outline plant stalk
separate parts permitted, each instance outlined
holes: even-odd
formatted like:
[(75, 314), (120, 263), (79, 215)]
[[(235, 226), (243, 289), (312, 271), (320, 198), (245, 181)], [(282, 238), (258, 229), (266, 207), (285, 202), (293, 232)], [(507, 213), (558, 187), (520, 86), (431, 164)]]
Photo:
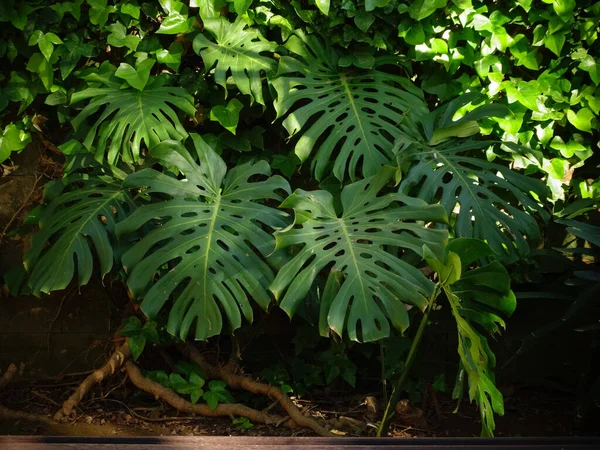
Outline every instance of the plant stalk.
[(439, 284), (436, 284), (429, 300), (427, 308), (423, 316), (416, 334), (414, 338), (403, 369), (399, 378), (395, 385), (388, 403), (387, 403), (383, 418), (377, 432), (377, 437), (386, 436), (389, 430), (390, 422), (396, 405), (400, 399), (403, 387), (409, 375), (417, 354), (418, 349), (428, 322), (428, 318), (439, 292)]

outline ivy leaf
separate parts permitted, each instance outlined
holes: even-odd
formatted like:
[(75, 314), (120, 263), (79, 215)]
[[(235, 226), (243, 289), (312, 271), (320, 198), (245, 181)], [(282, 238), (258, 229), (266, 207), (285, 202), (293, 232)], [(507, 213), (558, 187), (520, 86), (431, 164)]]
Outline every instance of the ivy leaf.
[(120, 78), (125, 79), (131, 86), (140, 91), (143, 91), (149, 79), (150, 72), (156, 61), (148, 58), (138, 63), (135, 68), (126, 63), (121, 63), (114, 74)]
[(226, 390), (227, 384), (225, 381), (213, 380), (208, 384), (209, 390), (204, 393), (202, 398), (204, 399), (210, 408), (212, 410), (216, 409), (219, 403), (234, 403), (235, 400), (231, 394)]
[(70, 33), (64, 41), (64, 45), (61, 46), (58, 51), (61, 55), (59, 62), (59, 66), (62, 78), (65, 79), (70, 75), (75, 68), (82, 57), (91, 57), (95, 55), (96, 49), (94, 45), (84, 42), (79, 35), (75, 33)]
[(134, 3), (126, 3), (120, 5), (120, 10), (123, 14), (127, 14), (135, 19), (140, 19), (140, 6)]
[(120, 22), (116, 22), (106, 27), (106, 28), (110, 33), (107, 38), (108, 44), (112, 46), (117, 48), (126, 47), (131, 51), (135, 51), (142, 40), (137, 36), (127, 34), (127, 28)]
[(234, 98), (228, 102), (227, 106), (219, 105), (212, 107), (210, 111), (210, 117), (211, 121), (217, 121), (226, 129), (235, 135), (237, 126), (239, 121), (239, 113), (243, 108), (243, 104), (235, 98)]
[(385, 7), (389, 4), (391, 0), (365, 0), (365, 9), (367, 12), (372, 11), (377, 8)]
[(8, 159), (13, 151), (22, 151), (31, 141), (31, 134), (13, 124), (9, 124), (4, 128), (3, 132), (0, 136), (0, 163), (1, 163)]
[(560, 57), (560, 54), (565, 42), (566, 38), (564, 33), (555, 33), (551, 34), (546, 34), (544, 38), (544, 45), (558, 57)]
[(183, 54), (183, 47), (181, 43), (175, 41), (170, 45), (168, 49), (163, 49), (156, 52), (156, 56), (159, 63), (167, 65), (171, 69), (176, 72), (177, 72), (181, 63), (181, 59)]
[(52, 65), (48, 61), (41, 53), (34, 53), (30, 58), (26, 67), (28, 71), (35, 73), (39, 76), (45, 88), (49, 91), (52, 87), (54, 78), (53, 69)]
[(446, 7), (448, 0), (416, 0), (412, 2), (408, 11), (410, 16), (415, 20), (419, 21), (429, 16), (434, 13), (437, 9)]
[(192, 404), (197, 403), (204, 393), (203, 387), (205, 384), (205, 380), (196, 374), (191, 374), (188, 382), (180, 374), (171, 374), (169, 378), (169, 386), (179, 394), (190, 395)]
[(330, 0), (315, 0), (315, 2), (318, 8), (323, 14), (327, 16), (329, 14), (330, 6)]
[(205, 28), (215, 39), (216, 43), (211, 41), (201, 33), (197, 35), (193, 42), (194, 51), (203, 58), (206, 73), (214, 69), (214, 78), (216, 83), (225, 88), (225, 96), (227, 96), (227, 75), (231, 73), (234, 83), (243, 94), (250, 95), (252, 99), (263, 105), (265, 104), (262, 93), (263, 85), (261, 78), (262, 73), (269, 75), (274, 74), (276, 64), (272, 59), (262, 55), (262, 53), (276, 51), (276, 44), (265, 40), (257, 29), (247, 27), (247, 23), (240, 17), (232, 24), (223, 17), (212, 19), (204, 19)]
[(148, 372), (146, 372), (145, 377), (160, 384), (165, 387), (170, 388), (170, 385), (169, 376), (166, 371), (162, 370)]
[(578, 129), (585, 132), (592, 133), (592, 121), (596, 118), (592, 110), (588, 108), (581, 108), (576, 112), (571, 109), (567, 110), (567, 117), (568, 121)]
[(245, 14), (252, 3), (252, 0), (234, 0), (234, 7), (236, 14), (241, 15)]
[(355, 16), (354, 19), (355, 25), (362, 31), (366, 33), (369, 29), (375, 20), (375, 16), (373, 14), (369, 13), (364, 13), (366, 14), (360, 14)]
[(342, 214), (337, 215), (332, 194), (327, 191), (306, 191), (298, 189), (282, 203), (281, 207), (295, 209), (295, 226), (276, 232), (277, 248), (301, 247), (295, 257), (281, 268), (270, 287), (283, 310), (292, 316), (304, 300), (318, 273), (327, 267), (329, 277), (341, 275), (343, 280), (339, 289), (326, 289), (321, 300), (321, 314), (327, 318), (328, 326), (341, 337), (346, 329), (350, 339), (365, 342), (378, 340), (388, 336), (390, 332), (389, 320), (396, 329), (403, 331), (410, 325), (405, 304), (411, 304), (421, 308), (425, 306), (434, 286), (420, 271), (397, 256), (411, 250), (421, 255), (423, 241), (441, 253), (447, 239), (446, 231), (429, 229), (415, 221), (446, 222), (444, 210), (438, 205), (430, 206), (421, 201), (392, 194), (379, 195), (380, 190), (396, 175), (396, 168), (386, 167), (377, 175), (344, 187), (341, 194)]
[[(119, 223), (118, 236), (139, 232), (143, 235), (123, 256), (123, 264), (129, 275), (127, 283), (134, 295), (143, 295), (142, 310), (149, 318), (155, 318), (167, 302), (171, 299), (167, 330), (185, 340), (191, 327), (195, 324), (195, 337), (199, 341), (221, 333), (224, 312), (233, 331), (241, 325), (242, 314), (250, 322), (253, 316), (250, 297), (265, 309), (271, 301), (267, 289), (273, 278), (272, 270), (263, 259), (274, 250), (274, 239), (268, 230), (285, 227), (287, 215), (260, 203), (265, 198), (279, 199), (278, 190), (289, 191), (288, 183), (279, 176), (270, 177), (270, 168), (265, 161), (239, 165), (228, 172), (224, 161), (197, 135), (191, 135), (200, 161), (199, 166), (182, 144), (172, 141), (166, 141), (152, 148), (150, 154), (166, 167), (175, 167), (185, 175), (186, 180), (179, 180), (151, 169), (145, 169), (129, 176), (126, 183), (130, 187), (148, 186), (147, 194), (158, 194), (156, 202), (141, 207), (140, 212)], [(158, 220), (165, 223), (146, 234), (145, 224)], [(174, 270), (161, 270), (166, 263)], [(248, 181), (258, 176), (265, 181)], [(165, 195), (171, 198), (165, 201)]]
[(101, 30), (104, 26), (108, 19), (109, 14), (115, 12), (115, 7), (107, 5), (107, 0), (87, 0), (88, 5), (90, 6), (89, 15), (90, 22), (94, 25), (98, 25)]

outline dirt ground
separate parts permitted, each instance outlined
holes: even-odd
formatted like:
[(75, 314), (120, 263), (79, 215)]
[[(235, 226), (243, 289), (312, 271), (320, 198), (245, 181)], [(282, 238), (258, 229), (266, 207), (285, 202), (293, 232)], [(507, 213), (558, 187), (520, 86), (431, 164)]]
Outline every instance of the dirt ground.
[[(0, 434), (12, 435), (129, 436), (206, 436), (215, 435), (232, 436), (237, 435), (266, 436), (312, 436), (312, 431), (303, 429), (293, 430), (257, 424), (248, 429), (239, 429), (227, 418), (184, 417), (172, 408), (134, 390), (128, 384), (125, 376), (120, 374), (95, 389), (78, 408), (73, 417), (51, 426), (22, 422), (0, 422)], [(505, 416), (497, 418), (496, 436), (524, 437), (537, 436), (599, 436), (600, 432), (598, 411), (584, 418), (577, 418), (572, 394), (558, 390), (513, 386), (505, 395)], [(424, 412), (425, 419), (415, 423), (396, 417), (391, 428), (391, 435), (397, 437), (463, 437), (478, 436), (480, 429), (479, 413), (473, 405), (463, 402), (455, 414), (456, 403), (444, 394), (440, 394), (439, 401), (442, 417), (438, 418), (433, 408)], [(0, 404), (18, 410), (45, 415), (50, 417), (58, 410), (61, 403), (72, 391), (84, 375), (78, 375), (57, 380), (42, 380), (20, 384), (16, 382), (0, 394)], [(333, 418), (348, 417), (368, 424), (363, 429), (354, 429), (350, 426), (338, 431), (341, 436), (375, 436), (376, 427), (366, 417), (367, 408), (364, 401), (331, 393), (328, 397), (295, 400), (298, 406), (309, 411), (313, 417)]]

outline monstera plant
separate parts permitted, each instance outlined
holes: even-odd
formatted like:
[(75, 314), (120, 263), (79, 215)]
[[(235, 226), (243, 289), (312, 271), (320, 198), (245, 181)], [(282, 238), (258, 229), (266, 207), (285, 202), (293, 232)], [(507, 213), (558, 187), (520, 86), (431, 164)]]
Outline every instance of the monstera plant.
[[(506, 155), (514, 153), (527, 159), (534, 150), (480, 136), (478, 120), (504, 117), (507, 108), (497, 105), (478, 106), (478, 95), (468, 94), (430, 111), (425, 95), (407, 75), (406, 61), (395, 54), (382, 52), (352, 55), (323, 36), (310, 33), (310, 28), (279, 30), (285, 38), (277, 41), (263, 10), (251, 10), (249, 2), (228, 2), (238, 15), (233, 20), (225, 9), (227, 2), (200, 2), (201, 24), (186, 16), (187, 8), (175, 0), (160, 3), (167, 14), (156, 33), (174, 36), (172, 55), (149, 30), (156, 24), (137, 29), (130, 36), (137, 46), (117, 68), (106, 61), (74, 72), (86, 87), (70, 91), (70, 106), (85, 103), (70, 122), (75, 140), (101, 164), (77, 168), (47, 188), (44, 209), (25, 261), (34, 294), (65, 288), (73, 278), (85, 285), (96, 264), (102, 277), (110, 273), (124, 280), (141, 313), (124, 327), (124, 334), (136, 343), (135, 358), (144, 350), (140, 342), (158, 343), (160, 329), (179, 339), (206, 340), (225, 331), (232, 333), (260, 309), (279, 307), (292, 317), (312, 291), (318, 291), (320, 334), (360, 342), (380, 341), (396, 332), (415, 335), (378, 433), (385, 436), (391, 414), (408, 378), (425, 327), (436, 304), (447, 304), (457, 325), (459, 373), (455, 394), (459, 399), (465, 390), (481, 409), (483, 434), (492, 435), (495, 413), (503, 414), (502, 396), (493, 383), (494, 358), (485, 336), (500, 332), (516, 305), (505, 265), (524, 258), (541, 237), (539, 225), (547, 219), (544, 181), (515, 171)], [(197, 402), (205, 380), (194, 372), (194, 377), (168, 385), (181, 395), (192, 391)], [(248, 129), (259, 130), (262, 153), (251, 151), (255, 145), (223, 145), (250, 136)], [(284, 171), (276, 162), (290, 154), (300, 162)], [(140, 15), (132, 2), (118, 14)], [(272, 172), (272, 168), (288, 174), (287, 179)], [(169, 73), (187, 65), (186, 72)]]

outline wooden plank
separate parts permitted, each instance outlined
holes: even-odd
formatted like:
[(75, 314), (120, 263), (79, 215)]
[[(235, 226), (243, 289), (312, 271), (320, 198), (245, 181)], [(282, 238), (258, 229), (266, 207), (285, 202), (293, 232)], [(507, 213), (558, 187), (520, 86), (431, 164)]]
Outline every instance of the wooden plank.
[(600, 449), (600, 439), (594, 438), (500, 438), (492, 439), (466, 438), (414, 438), (410, 439), (392, 438), (379, 439), (365, 438), (303, 438), (281, 437), (148, 437), (106, 437), (92, 438), (70, 437), (22, 437), (0, 436), (0, 450), (132, 450), (169, 450), (173, 449), (218, 450), (280, 450), (293, 448), (317, 450), (365, 450), (369, 449), (434, 450), (471, 450), (478, 449), (501, 450), (583, 450)]

